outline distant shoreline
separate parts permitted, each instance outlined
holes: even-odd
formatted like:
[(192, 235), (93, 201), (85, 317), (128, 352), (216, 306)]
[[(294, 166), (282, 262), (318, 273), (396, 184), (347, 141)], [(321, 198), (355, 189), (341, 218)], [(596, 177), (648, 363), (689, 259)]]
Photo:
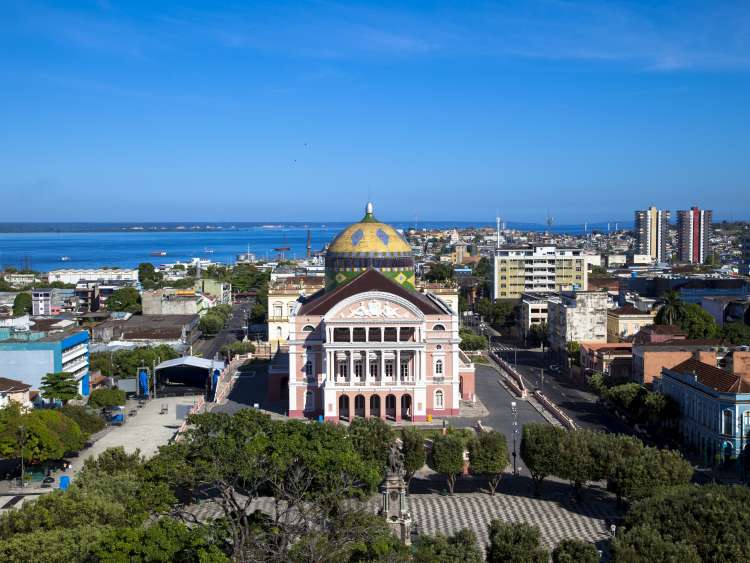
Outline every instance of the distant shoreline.
[[(0, 222), (0, 234), (57, 233), (106, 233), (213, 232), (225, 232), (264, 229), (334, 229), (346, 227), (350, 222), (343, 221), (317, 222), (286, 221), (282, 222), (55, 222)], [(423, 221), (416, 225), (418, 229), (475, 228), (494, 227), (496, 223), (489, 221)], [(547, 229), (546, 225), (538, 223), (506, 222), (507, 228), (514, 230), (543, 231)], [(579, 232), (583, 230), (584, 223), (553, 225), (552, 231), (558, 233)], [(617, 224), (620, 229), (632, 229), (632, 221), (609, 221), (611, 229)], [(413, 221), (387, 221), (398, 228), (407, 229), (415, 226)], [(588, 223), (589, 230), (607, 230), (607, 222)]]

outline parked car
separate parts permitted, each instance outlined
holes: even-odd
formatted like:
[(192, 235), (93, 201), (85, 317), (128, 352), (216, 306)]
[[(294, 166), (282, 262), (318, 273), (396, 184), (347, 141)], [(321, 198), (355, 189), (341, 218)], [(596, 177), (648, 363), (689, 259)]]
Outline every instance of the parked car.
[(560, 371), (560, 366), (556, 364), (554, 364), (549, 366), (549, 371), (556, 373)]

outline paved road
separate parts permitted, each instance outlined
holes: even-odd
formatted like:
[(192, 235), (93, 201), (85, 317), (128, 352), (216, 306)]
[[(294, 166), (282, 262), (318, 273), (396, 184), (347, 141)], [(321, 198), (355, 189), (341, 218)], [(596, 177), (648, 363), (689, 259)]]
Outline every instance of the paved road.
[[(518, 422), (517, 449), (520, 448), (521, 430), (524, 424), (533, 423), (546, 423), (545, 419), (527, 402), (513, 397), (498, 381), (501, 376), (491, 367), (484, 365), (476, 364), (476, 395), (488, 410), (489, 414), (481, 418), (483, 424), (504, 434), (508, 441), (508, 445), (511, 452), (513, 447), (513, 417), (511, 403), (515, 401), (518, 411), (517, 418)], [(451, 420), (451, 425), (458, 427), (470, 427), (476, 423), (476, 419), (459, 418)], [(527, 473), (518, 455), (518, 463), (522, 474)]]
[(507, 362), (512, 363), (517, 359), (517, 368), (523, 377), (529, 389), (539, 388), (556, 404), (575, 420), (580, 427), (593, 430), (632, 434), (632, 430), (621, 420), (602, 405), (597, 402), (597, 396), (589, 391), (584, 385), (573, 381), (566, 376), (549, 370), (550, 363), (541, 351), (517, 349), (507, 344), (497, 344), (498, 352)]
[(212, 338), (199, 341), (194, 347), (194, 352), (200, 353), (202, 357), (210, 359), (216, 358), (222, 346), (242, 339), (244, 330), (246, 326), (246, 320), (250, 304), (243, 302), (232, 305), (232, 315), (223, 329)]

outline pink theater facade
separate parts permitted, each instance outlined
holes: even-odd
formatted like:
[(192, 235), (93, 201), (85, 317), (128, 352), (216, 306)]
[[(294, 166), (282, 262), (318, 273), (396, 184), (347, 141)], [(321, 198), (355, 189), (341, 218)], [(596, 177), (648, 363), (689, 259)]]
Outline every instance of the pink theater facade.
[(425, 421), (430, 414), (434, 417), (458, 416), (460, 399), (474, 401), (474, 366), (459, 348), (458, 315), (436, 296), (408, 290), (390, 280), (375, 270), (368, 270), (353, 281), (331, 292), (321, 294), (298, 306), (291, 314), (289, 341), (288, 412), (291, 417), (317, 418), (322, 415), (328, 421), (351, 420), (355, 417), (377, 417), (392, 421)]

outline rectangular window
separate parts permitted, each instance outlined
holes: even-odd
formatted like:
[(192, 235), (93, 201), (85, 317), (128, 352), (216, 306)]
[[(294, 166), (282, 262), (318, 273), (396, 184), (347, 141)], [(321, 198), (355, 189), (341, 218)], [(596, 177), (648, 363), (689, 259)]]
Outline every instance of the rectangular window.
[(370, 343), (371, 342), (380, 342), (381, 340), (381, 329), (378, 327), (370, 327), (368, 335)]
[(353, 331), (353, 342), (365, 342), (366, 340), (366, 332), (365, 328), (354, 328)]
[(339, 361), (338, 366), (338, 371), (339, 377), (346, 378), (348, 375), (348, 362), (344, 360), (345, 361)]
[(401, 369), (400, 374), (402, 379), (407, 379), (409, 376), (409, 366), (408, 362), (402, 362), (401, 365)]
[(378, 374), (378, 362), (374, 361), (370, 363), (370, 377), (373, 378), (377, 378)]
[(333, 334), (334, 342), (350, 342), (350, 332), (348, 328), (334, 328)]
[(360, 379), (362, 378), (363, 374), (363, 362), (361, 361), (356, 361), (354, 364), (354, 372), (356, 377)]
[(311, 360), (307, 360), (305, 364), (305, 374), (309, 377), (313, 375), (313, 365)]
[(386, 377), (388, 377), (392, 378), (394, 374), (394, 363), (391, 361), (387, 361), (385, 364), (385, 373)]
[(409, 341), (413, 341), (414, 339), (415, 330), (414, 327), (402, 327), (400, 330), (400, 341), (404, 342)]
[(384, 330), (384, 342), (398, 342), (398, 329), (395, 327), (386, 327)]

